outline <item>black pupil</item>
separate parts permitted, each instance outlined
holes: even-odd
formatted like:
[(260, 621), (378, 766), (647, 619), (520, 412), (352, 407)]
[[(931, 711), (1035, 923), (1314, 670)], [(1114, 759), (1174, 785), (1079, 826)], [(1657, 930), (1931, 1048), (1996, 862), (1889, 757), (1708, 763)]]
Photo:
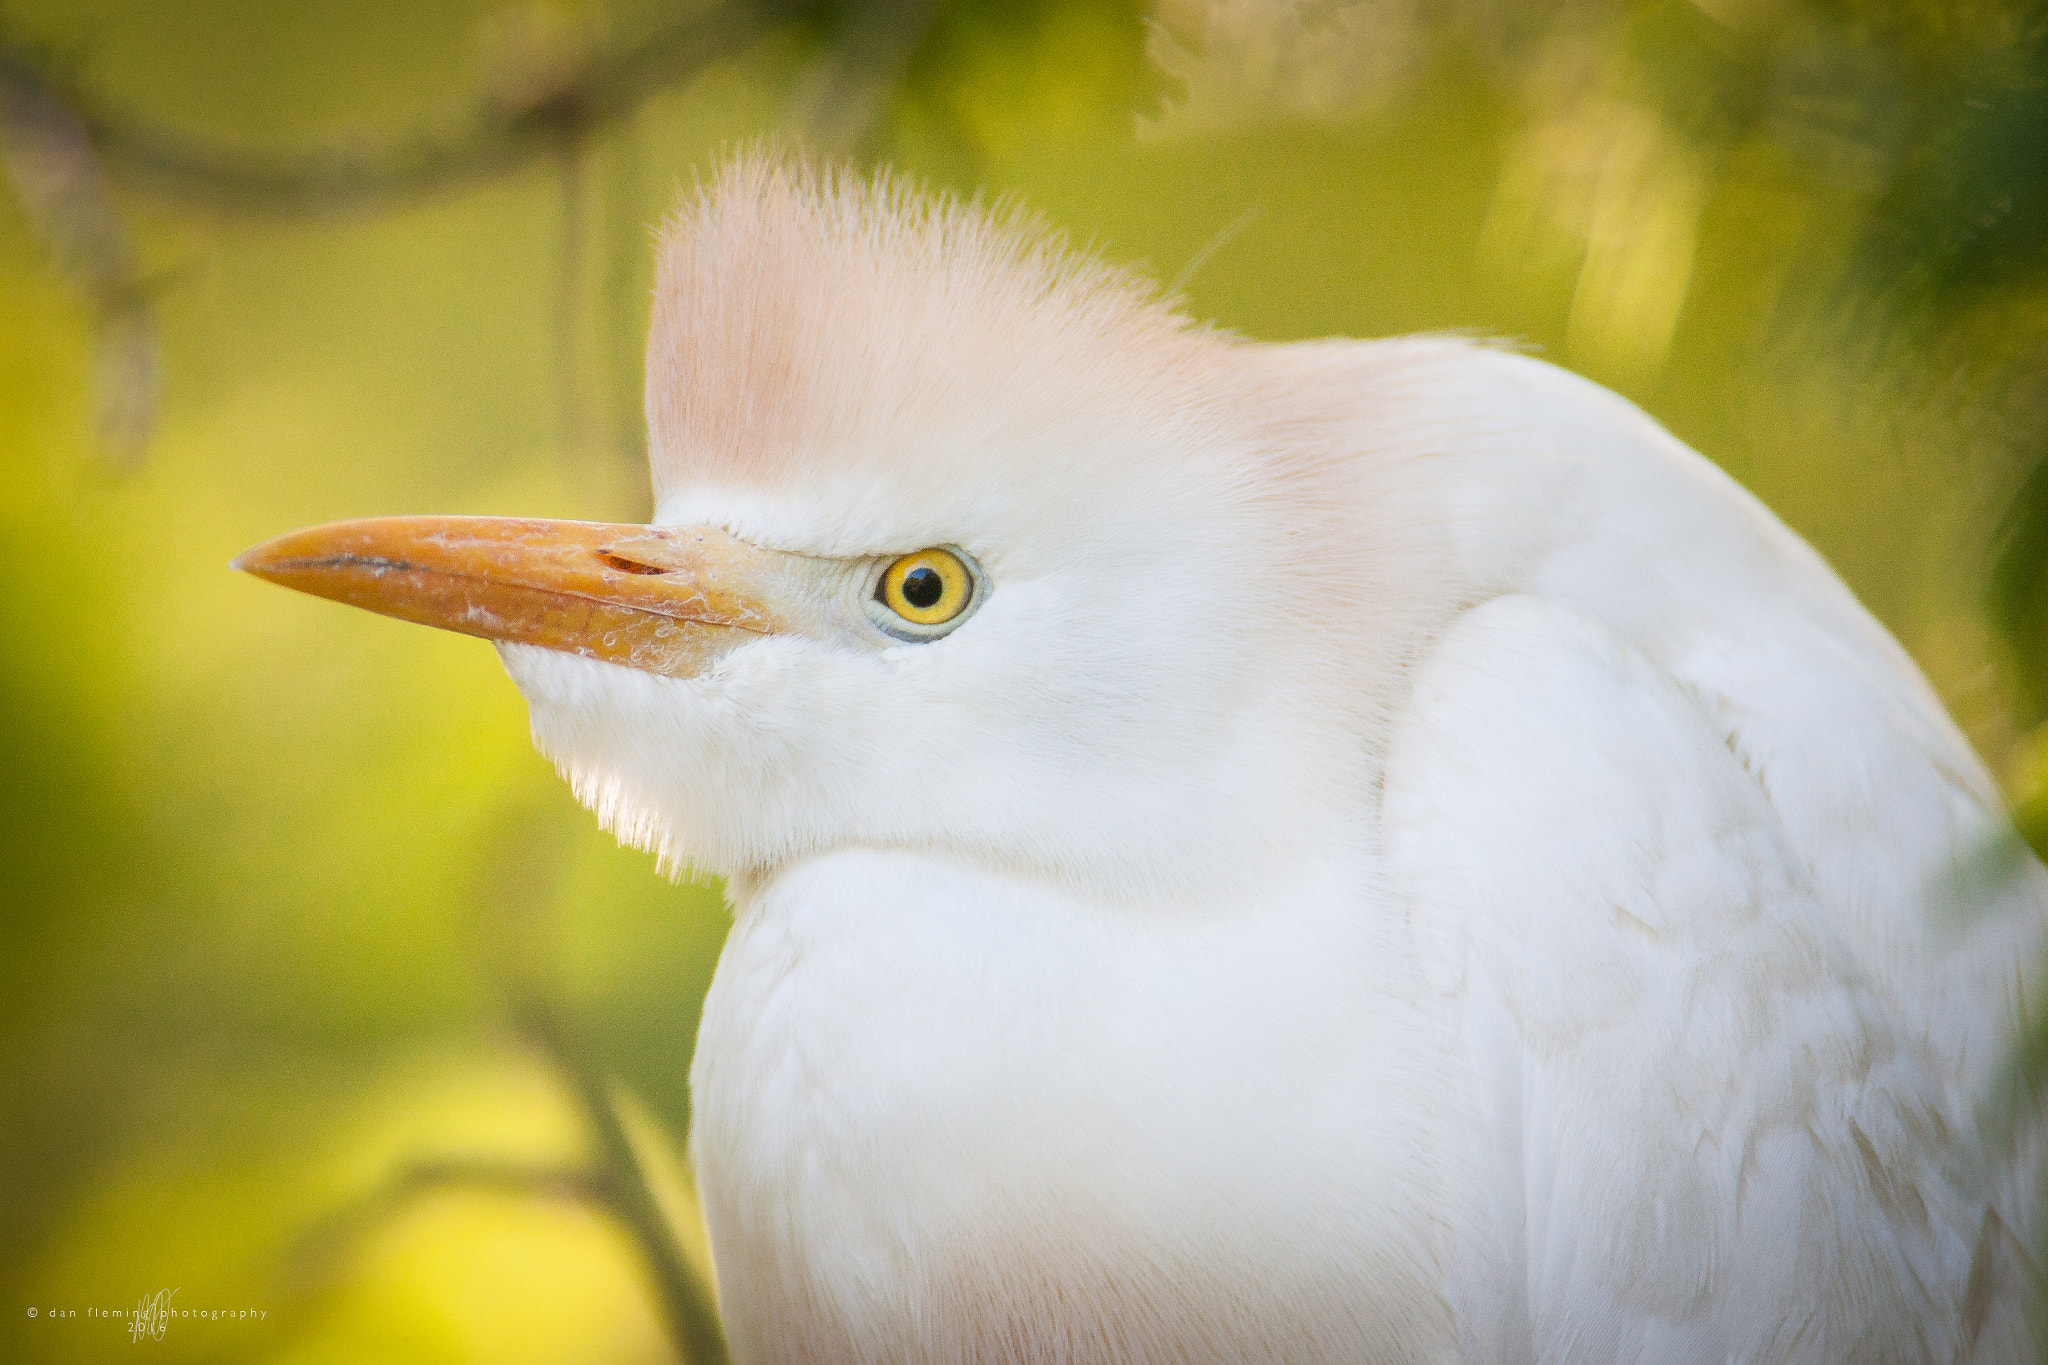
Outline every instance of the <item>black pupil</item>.
[(944, 580), (936, 570), (928, 567), (918, 567), (906, 574), (901, 585), (902, 595), (909, 604), (919, 609), (929, 609), (938, 603), (944, 594)]

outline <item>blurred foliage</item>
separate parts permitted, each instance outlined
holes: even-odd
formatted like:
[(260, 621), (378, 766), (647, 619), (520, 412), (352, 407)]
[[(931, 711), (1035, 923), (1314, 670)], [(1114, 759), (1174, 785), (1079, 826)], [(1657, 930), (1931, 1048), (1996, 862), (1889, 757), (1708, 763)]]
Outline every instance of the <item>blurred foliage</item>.
[(1102, 251), (1180, 281), (1191, 311), (1258, 338), (1455, 328), (1514, 339), (1623, 390), (1756, 491), (1823, 551), (1916, 655), (2027, 812), (2048, 811), (2048, 364), (2048, 30), (2037, 8), (1992, 0), (1298, 0), (1035, 0), (854, 4), (325, 0), (0, 0), (0, 589), (0, 711), (8, 720), (0, 819), (0, 1359), (100, 1359), (126, 1326), (85, 1317), (172, 1288), (187, 1309), (265, 1309), (263, 1320), (175, 1320), (154, 1348), (170, 1359), (657, 1360), (670, 1351), (644, 1257), (580, 1182), (606, 1144), (576, 1073), (514, 1024), (511, 996), (538, 991), (605, 1074), (690, 1259), (705, 1263), (679, 1153), (690, 1037), (726, 923), (716, 887), (666, 885), (644, 857), (614, 848), (526, 746), (520, 702), (485, 646), (296, 598), (226, 572), (232, 553), (278, 530), (341, 516), (434, 511), (643, 518), (636, 352), (646, 323), (653, 225), (719, 150), (764, 135), (1030, 204)]

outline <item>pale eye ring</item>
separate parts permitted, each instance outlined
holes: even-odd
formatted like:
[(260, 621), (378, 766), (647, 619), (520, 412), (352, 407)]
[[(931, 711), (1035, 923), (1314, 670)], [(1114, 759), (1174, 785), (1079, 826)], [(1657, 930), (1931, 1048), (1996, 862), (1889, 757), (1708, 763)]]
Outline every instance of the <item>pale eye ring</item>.
[(870, 620), (888, 634), (902, 640), (925, 641), (939, 638), (962, 623), (983, 596), (982, 577), (972, 559), (955, 546), (931, 547), (880, 564), (866, 607)]

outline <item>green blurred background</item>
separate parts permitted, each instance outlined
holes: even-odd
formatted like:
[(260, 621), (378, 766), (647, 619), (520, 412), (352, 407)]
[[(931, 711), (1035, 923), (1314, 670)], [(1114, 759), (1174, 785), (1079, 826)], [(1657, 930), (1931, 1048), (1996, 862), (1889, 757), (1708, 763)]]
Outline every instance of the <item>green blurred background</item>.
[[(284, 593), (226, 570), (235, 552), (278, 531), (331, 518), (418, 511), (644, 519), (638, 368), (656, 224), (720, 151), (761, 136), (1036, 208), (1083, 243), (1176, 285), (1193, 313), (1260, 339), (1452, 329), (1512, 340), (1621, 389), (1745, 483), (1816, 544), (1919, 659), (2023, 806), (2048, 774), (2034, 740), (2048, 479), (2031, 479), (2048, 430), (2048, 103), (2035, 6), (1746, 0), (1375, 0), (662, 5), (539, 6), (475, 0), (0, 0), (0, 718), (0, 1360), (93, 1360), (134, 1348), (181, 1360), (656, 1361), (671, 1354), (639, 1254), (612, 1220), (561, 1190), (442, 1186), (366, 1204), (418, 1162), (577, 1164), (591, 1142), (561, 1070), (508, 1023), (508, 982), (531, 978), (612, 1077), (691, 1257), (703, 1257), (681, 1165), (690, 1038), (726, 923), (717, 886), (668, 884), (645, 856), (617, 849), (528, 747), (522, 704), (487, 646)], [(171, 1288), (182, 1310), (263, 1310), (261, 1320), (180, 1318), (140, 1348), (106, 1311)]]

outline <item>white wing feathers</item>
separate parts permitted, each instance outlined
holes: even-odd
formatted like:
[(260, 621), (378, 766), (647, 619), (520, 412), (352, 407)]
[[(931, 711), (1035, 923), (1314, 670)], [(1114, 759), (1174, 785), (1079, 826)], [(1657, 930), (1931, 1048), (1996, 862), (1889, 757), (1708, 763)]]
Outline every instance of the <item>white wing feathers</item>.
[(1494, 1173), (1478, 1217), (1497, 1253), (1473, 1266), (1459, 1288), (1470, 1359), (1670, 1362), (1805, 1359), (1919, 1362), (1967, 1359), (1983, 1322), (1969, 1282), (1987, 1211), (1985, 1178), (1952, 1135), (1974, 1129), (1931, 1057), (1839, 932), (1773, 803), (1698, 696), (1585, 616), (1527, 595), (1510, 595), (1463, 614), (1424, 663), (1390, 763), (1386, 813), (1393, 847), (1452, 990), (1460, 997), (1477, 1070), (1475, 1169)]

